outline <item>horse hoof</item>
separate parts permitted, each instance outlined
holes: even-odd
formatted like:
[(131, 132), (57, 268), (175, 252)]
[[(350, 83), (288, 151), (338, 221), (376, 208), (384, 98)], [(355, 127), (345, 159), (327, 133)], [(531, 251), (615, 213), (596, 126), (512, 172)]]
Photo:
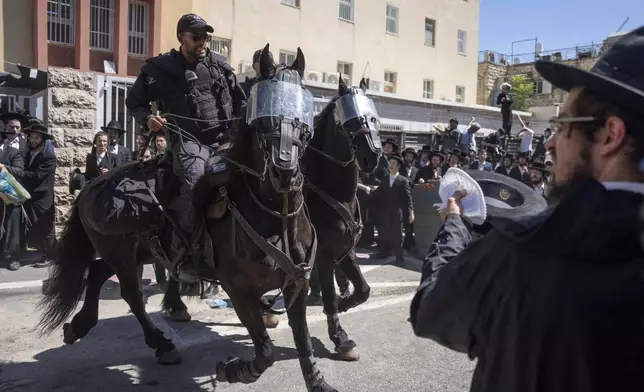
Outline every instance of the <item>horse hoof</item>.
[(277, 315), (271, 314), (267, 314), (262, 316), (264, 323), (265, 327), (271, 329), (271, 328), (275, 328), (279, 325), (280, 319)]
[(308, 389), (312, 392), (338, 392), (338, 390), (337, 390), (326, 383), (326, 382), (323, 378), (317, 382)]
[(335, 350), (339, 355), (340, 359), (346, 361), (357, 361), (360, 359), (360, 355), (359, 351), (355, 342), (351, 340), (349, 340), (337, 346)]
[(63, 339), (64, 343), (70, 345), (74, 343), (78, 340), (78, 339), (77, 335), (73, 332), (72, 327), (70, 323), (65, 323), (63, 326)]
[(187, 311), (187, 309), (175, 309), (170, 312), (170, 316), (173, 321), (178, 322), (188, 322), (191, 320), (191, 316)]
[(181, 362), (181, 357), (179, 353), (176, 349), (171, 350), (173, 351), (165, 352), (157, 352), (156, 357), (157, 355), (157, 362), (158, 364), (167, 365), (173, 365), (177, 364)]

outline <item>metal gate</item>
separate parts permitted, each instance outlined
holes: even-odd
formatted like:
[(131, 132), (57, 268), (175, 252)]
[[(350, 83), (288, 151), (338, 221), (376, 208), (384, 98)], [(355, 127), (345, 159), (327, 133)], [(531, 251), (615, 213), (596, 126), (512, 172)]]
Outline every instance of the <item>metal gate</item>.
[(118, 120), (127, 132), (121, 139), (121, 143), (132, 150), (135, 148), (135, 133), (141, 128), (129, 113), (125, 103), (125, 98), (134, 84), (135, 78), (121, 77), (98, 75), (97, 108), (97, 129), (98, 129), (113, 120)]

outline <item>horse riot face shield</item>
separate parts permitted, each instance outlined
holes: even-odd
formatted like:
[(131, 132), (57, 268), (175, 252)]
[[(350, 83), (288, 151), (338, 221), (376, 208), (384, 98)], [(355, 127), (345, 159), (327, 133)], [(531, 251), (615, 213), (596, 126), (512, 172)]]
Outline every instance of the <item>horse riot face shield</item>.
[(337, 99), (334, 111), (334, 117), (336, 122), (343, 126), (350, 120), (356, 118), (360, 119), (362, 126), (361, 130), (350, 132), (351, 139), (357, 134), (366, 133), (369, 146), (373, 152), (380, 152), (382, 147), (379, 135), (380, 119), (374, 103), (372, 99), (365, 95), (360, 93), (353, 93), (343, 95)]
[(314, 113), (314, 102), (312, 94), (302, 86), (298, 84), (273, 79), (259, 82), (252, 87), (247, 106), (247, 122), (251, 125), (264, 118), (270, 118), (272, 126), (269, 132), (265, 132), (261, 137), (263, 141), (269, 141), (271, 164), (279, 170), (294, 171), (298, 165), (298, 161), (313, 133)]

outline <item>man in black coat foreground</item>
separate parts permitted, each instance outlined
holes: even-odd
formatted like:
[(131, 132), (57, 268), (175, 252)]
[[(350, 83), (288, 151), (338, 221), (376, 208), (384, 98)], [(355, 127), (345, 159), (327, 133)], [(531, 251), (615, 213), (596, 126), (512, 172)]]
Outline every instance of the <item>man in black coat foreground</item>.
[(415, 333), (478, 359), (470, 390), (478, 392), (591, 392), (644, 391), (644, 253), (640, 239), (640, 213), (644, 199), (644, 177), (638, 166), (644, 155), (643, 107), (644, 101), (644, 28), (638, 28), (623, 37), (588, 71), (557, 63), (537, 61), (536, 66), (541, 75), (555, 86), (570, 92), (555, 124), (555, 134), (545, 146), (554, 156), (554, 190), (560, 194), (559, 203), (538, 215), (498, 225), (483, 238), (472, 243), (469, 230), (453, 198), (445, 223), (431, 247), (424, 266), (421, 284), (411, 306), (411, 320)]
[(54, 139), (47, 128), (41, 125), (33, 125), (25, 130), (28, 138), (27, 154), (25, 160), (25, 169), (22, 184), (32, 197), (23, 205), (30, 224), (27, 231), (27, 243), (43, 253), (42, 260), (34, 265), (37, 269), (50, 266), (55, 259), (56, 244), (55, 229), (54, 187), (56, 163), (56, 157), (54, 152), (45, 148), (46, 140)]

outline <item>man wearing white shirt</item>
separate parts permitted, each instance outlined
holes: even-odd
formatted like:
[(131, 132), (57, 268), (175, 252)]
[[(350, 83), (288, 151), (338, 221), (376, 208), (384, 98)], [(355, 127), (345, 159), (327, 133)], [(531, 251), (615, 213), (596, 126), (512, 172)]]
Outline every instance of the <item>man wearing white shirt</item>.
[(524, 127), (518, 134), (517, 136), (520, 140), (519, 152), (521, 153), (529, 159), (532, 154), (532, 144), (533, 140), (534, 132), (533, 130), (529, 128), (530, 124), (528, 121)]

